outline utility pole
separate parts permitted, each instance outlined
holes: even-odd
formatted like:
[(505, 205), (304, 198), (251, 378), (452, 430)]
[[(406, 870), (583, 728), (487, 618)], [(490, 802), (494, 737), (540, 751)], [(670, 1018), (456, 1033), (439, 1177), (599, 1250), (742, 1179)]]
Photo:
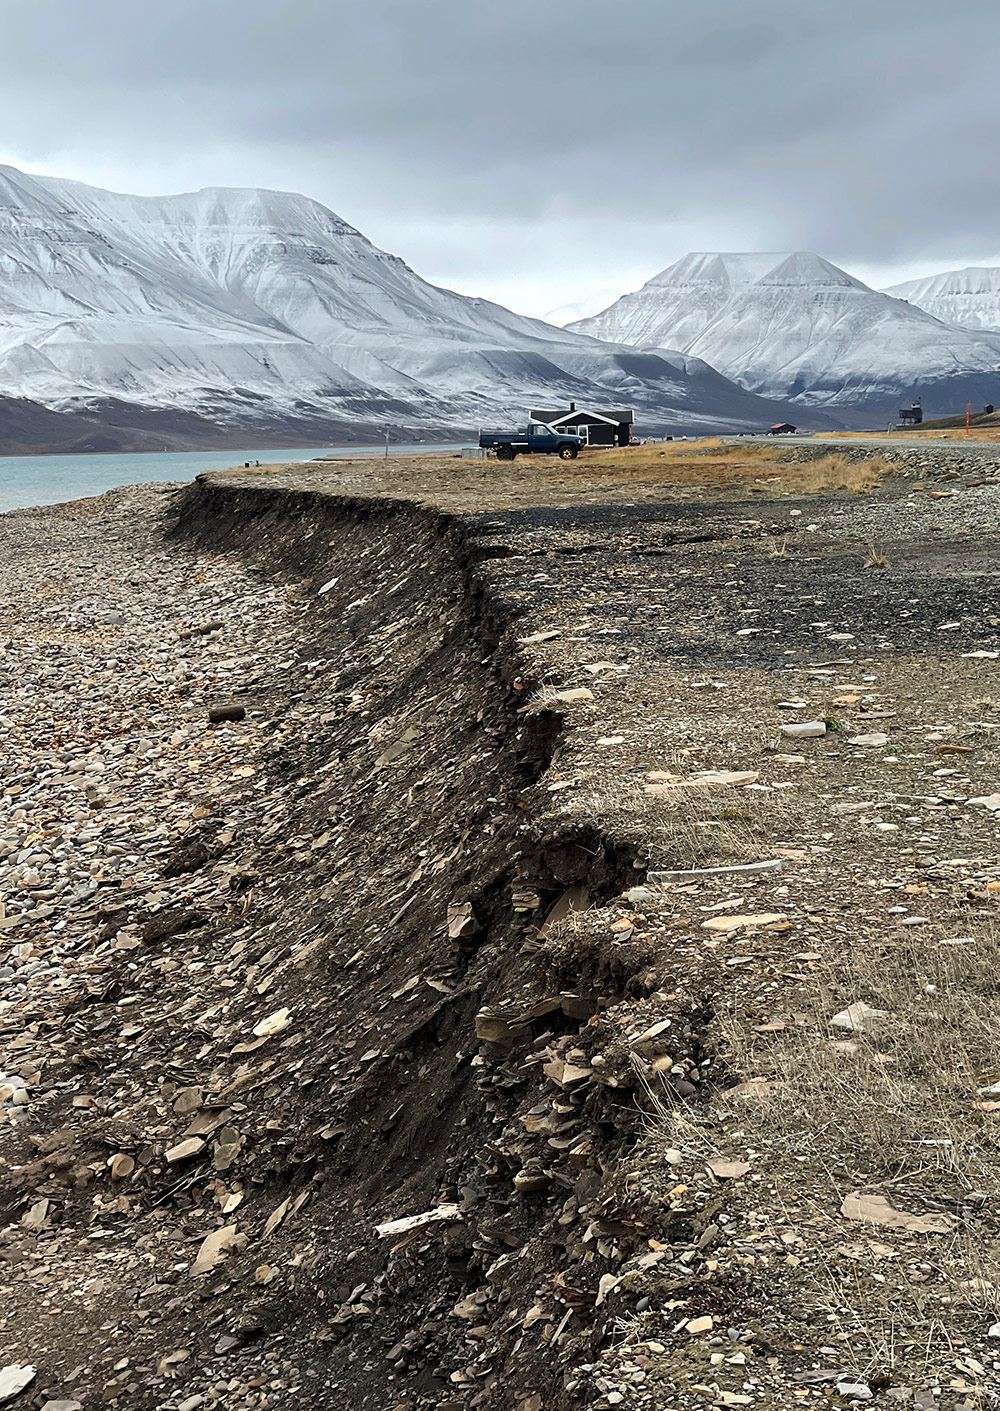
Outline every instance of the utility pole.
[(967, 402), (966, 413), (966, 436), (970, 438), (971, 432), (971, 415), (972, 409), (971, 402)]

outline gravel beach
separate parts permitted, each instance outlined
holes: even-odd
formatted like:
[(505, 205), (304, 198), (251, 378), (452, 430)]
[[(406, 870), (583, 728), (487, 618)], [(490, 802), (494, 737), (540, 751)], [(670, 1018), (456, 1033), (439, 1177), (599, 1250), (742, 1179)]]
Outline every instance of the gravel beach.
[[(206, 818), (214, 821), (216, 846), (225, 847), (254, 815), (256, 724), (211, 725), (207, 712), (238, 691), (241, 702), (254, 701), (280, 672), (281, 643), (289, 625), (284, 591), (257, 579), (239, 564), (163, 543), (163, 512), (175, 492), (169, 486), (112, 491), (100, 499), (0, 516), (0, 635), (3, 687), (0, 697), (0, 897), (3, 1148), (7, 1173), (72, 1170), (76, 1185), (135, 1167), (132, 1157), (116, 1156), (130, 1053), (150, 1014), (149, 999), (128, 994), (129, 955), (158, 930), (163, 939), (202, 925), (228, 903), (230, 875), (224, 867), (190, 878), (183, 845)], [(110, 1195), (98, 1204), (82, 1245), (58, 1239), (45, 1195), (31, 1201), (28, 1216), (3, 1230), (4, 1297), (22, 1329), (32, 1325), (30, 1356), (43, 1365), (64, 1357), (76, 1324), (93, 1328), (114, 1304), (118, 1286), (91, 1257), (86, 1238), (122, 1240), (98, 1227), (128, 1209)], [(88, 1168), (58, 1159), (60, 1130), (73, 1118), (85, 1119), (99, 1153)], [(115, 1102), (87, 1090), (102, 1041), (119, 1052)], [(111, 1363), (128, 1354), (128, 1329), (105, 1324)], [(21, 1258), (18, 1235), (35, 1230), (40, 1253)], [(190, 1007), (199, 1005), (198, 960), (190, 957)], [(181, 963), (165, 955), (153, 964), (166, 973)], [(181, 848), (180, 863), (170, 883), (169, 857)]]
[(235, 687), (243, 697), (264, 685), (272, 658), (259, 650), (262, 640), (280, 641), (284, 620), (283, 593), (256, 580), (238, 565), (163, 545), (162, 511), (173, 490), (149, 487), (111, 492), (100, 500), (0, 516), (0, 623), (4, 684), (0, 707), (0, 769), (4, 810), (0, 826), (0, 891), (4, 898), (3, 934), (10, 947), (4, 1010), (55, 983), (59, 991), (85, 990), (94, 949), (94, 918), (154, 886), (171, 841), (191, 827), (193, 815), (222, 807), (235, 828), (253, 786), (226, 772), (247, 769), (253, 727), (238, 731), (210, 727), (206, 711)]

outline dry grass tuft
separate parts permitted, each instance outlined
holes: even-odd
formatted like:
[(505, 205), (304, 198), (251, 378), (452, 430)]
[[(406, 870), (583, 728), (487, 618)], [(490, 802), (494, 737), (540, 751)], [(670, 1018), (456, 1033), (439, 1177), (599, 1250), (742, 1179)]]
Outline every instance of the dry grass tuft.
[(677, 787), (668, 796), (650, 797), (637, 781), (630, 789), (599, 787), (579, 796), (578, 807), (581, 814), (604, 828), (612, 836), (633, 837), (639, 834), (647, 839), (652, 867), (689, 868), (756, 861), (770, 852), (770, 840), (794, 832), (794, 816), (789, 791), (764, 791), (724, 788)]
[(711, 437), (703, 441), (632, 447), (621, 450), (590, 451), (575, 464), (590, 473), (672, 484), (694, 488), (742, 488), (753, 493), (814, 493), (837, 491), (853, 493), (866, 493), (899, 470), (896, 463), (883, 456), (862, 460), (834, 452), (818, 457), (799, 454), (796, 449), (764, 442), (738, 441), (729, 443)]
[[(835, 970), (819, 973), (778, 1042), (747, 1027), (744, 1015), (733, 1011), (723, 1017), (728, 1062), (741, 1074), (767, 1075), (769, 1088), (753, 1108), (753, 1123), (768, 1141), (793, 1139), (796, 1153), (846, 1168), (867, 1181), (890, 1179), (899, 1187), (933, 1187), (940, 1172), (952, 1172), (965, 1190), (994, 1184), (998, 1143), (974, 1105), (977, 1089), (1000, 1078), (1000, 1016), (990, 997), (1000, 989), (1000, 933), (992, 927), (967, 945), (944, 946), (924, 938), (881, 943), (867, 937), (846, 950)], [(859, 998), (885, 1014), (861, 1034), (840, 1033), (829, 1025), (832, 1015)], [(833, 1047), (838, 1040), (856, 1044), (856, 1053)]]
[(864, 460), (857, 460), (847, 456), (832, 453), (812, 460), (794, 464), (790, 468), (790, 478), (799, 490), (806, 493), (825, 491), (845, 491), (851, 493), (865, 493), (877, 487), (884, 480), (898, 473), (898, 464), (884, 457), (874, 457)]

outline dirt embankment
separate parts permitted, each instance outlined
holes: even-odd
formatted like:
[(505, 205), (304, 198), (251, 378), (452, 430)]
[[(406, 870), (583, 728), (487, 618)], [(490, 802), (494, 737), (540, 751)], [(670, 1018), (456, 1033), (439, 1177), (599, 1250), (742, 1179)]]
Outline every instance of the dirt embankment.
[[(588, 898), (616, 895), (642, 873), (591, 824), (548, 829), (540, 784), (559, 746), (560, 707), (522, 711), (537, 690), (513, 631), (472, 573), (473, 547), (457, 522), (426, 508), (207, 484), (182, 497), (162, 567), (158, 660), (176, 660), (134, 714), (95, 690), (88, 641), (115, 595), (75, 573), (66, 605), (42, 573), (39, 646), (58, 632), (94, 712), (85, 719), (66, 701), (61, 754), (25, 704), (14, 720), (22, 772), (9, 777), (5, 938), (23, 984), (5, 1014), (5, 1071), (22, 1090), (5, 1134), (8, 1298), (18, 1312), (6, 1360), (31, 1365), (48, 1395), (132, 1406), (335, 1407), (510, 1405), (512, 1387), (555, 1408), (568, 1398), (566, 1368), (591, 1356), (600, 1277), (637, 1237), (601, 1172), (640, 1121), (625, 1087), (586, 1104), (542, 1070), (572, 1054), (576, 1033), (631, 982), (633, 966), (540, 956), (539, 925)], [(116, 535), (119, 574), (139, 573), (149, 550), (144, 532), (124, 515), (90, 526)], [(59, 891), (79, 848), (98, 854), (85, 886)], [(379, 1236), (376, 1224), (431, 1211), (449, 1215)], [(281, 621), (242, 624), (244, 605), (264, 599)], [(208, 708), (235, 704), (247, 717), (209, 725)], [(149, 718), (159, 763), (143, 778)], [(15, 520), (45, 535), (44, 516)], [(73, 510), (50, 513), (72, 531)], [(91, 539), (85, 570), (102, 554)]]
[[(297, 944), (306, 953), (269, 992), (292, 1010), (308, 1059), (295, 1131), (307, 1170), (294, 1182), (278, 1152), (270, 1158), (279, 1196), (314, 1192), (307, 1221), (317, 1260), (295, 1294), (325, 1347), (322, 1383), (352, 1405), (509, 1406), (512, 1392), (555, 1408), (568, 1398), (566, 1368), (596, 1352), (600, 1279), (616, 1261), (579, 1242), (607, 1219), (618, 1249), (640, 1242), (629, 1221), (619, 1230), (621, 1192), (605, 1187), (603, 1171), (638, 1130), (631, 1078), (585, 1105), (544, 1073), (634, 980), (635, 965), (608, 968), (568, 946), (556, 964), (539, 956), (539, 929), (582, 904), (617, 895), (644, 874), (629, 852), (580, 821), (550, 828), (541, 784), (560, 743), (560, 703), (525, 711), (539, 688), (515, 639), (516, 621), (499, 609), (472, 565), (480, 556), (467, 527), (431, 508), (208, 484), (188, 498), (177, 531), (206, 547), (246, 553), (253, 562), (299, 584), (324, 686), (334, 688), (314, 730), (296, 711), (282, 732), (281, 766), (301, 774), (300, 802), (274, 820), (299, 843), (287, 861), (281, 836), (252, 894), (256, 949), (271, 951), (293, 908)], [(383, 1237), (372, 1232), (378, 1222), (452, 1207), (452, 1218)], [(246, 1138), (258, 1181), (268, 1145), (265, 1120)]]

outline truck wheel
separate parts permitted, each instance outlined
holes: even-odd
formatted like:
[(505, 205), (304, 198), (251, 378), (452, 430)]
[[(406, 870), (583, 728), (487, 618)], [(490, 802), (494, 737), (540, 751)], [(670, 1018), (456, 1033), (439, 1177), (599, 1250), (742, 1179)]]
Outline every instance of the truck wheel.
[(497, 458), (503, 460), (512, 461), (515, 457), (515, 453), (513, 447), (506, 445), (502, 445), (497, 448)]
[(560, 458), (564, 460), (573, 459), (577, 458), (578, 454), (578, 448), (574, 446), (562, 446), (558, 453)]

